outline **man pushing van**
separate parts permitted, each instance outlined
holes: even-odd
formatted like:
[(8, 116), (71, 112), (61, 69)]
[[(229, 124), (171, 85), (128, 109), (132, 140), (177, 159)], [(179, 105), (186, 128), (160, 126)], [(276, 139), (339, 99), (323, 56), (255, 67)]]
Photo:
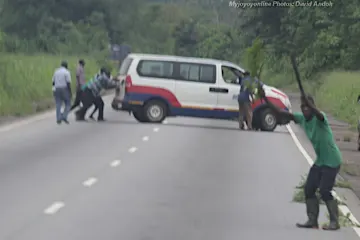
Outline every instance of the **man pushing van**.
[(252, 110), (251, 106), (252, 88), (252, 80), (249, 72), (245, 72), (240, 84), (241, 84), (238, 98), (239, 108), (239, 127), (240, 129), (244, 129), (244, 120), (246, 120), (248, 130), (252, 130)]
[(81, 101), (83, 105), (81, 109), (76, 112), (76, 121), (84, 121), (87, 110), (94, 104), (98, 109), (98, 121), (104, 121), (104, 102), (103, 102), (100, 94), (103, 89), (112, 89), (118, 87), (120, 83), (116, 79), (112, 79), (109, 71), (104, 68), (101, 68), (100, 74), (96, 76), (96, 78), (84, 87), (83, 92), (81, 97)]

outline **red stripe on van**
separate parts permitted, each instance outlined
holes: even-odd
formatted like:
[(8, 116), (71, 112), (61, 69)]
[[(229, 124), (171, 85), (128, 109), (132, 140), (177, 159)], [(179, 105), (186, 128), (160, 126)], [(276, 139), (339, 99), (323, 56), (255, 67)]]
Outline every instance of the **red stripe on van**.
[[(282, 101), (280, 99), (272, 97), (267, 97), (268, 100), (276, 106), (282, 109), (285, 109), (286, 107)], [(257, 101), (256, 99), (252, 105), (252, 107), (253, 109), (263, 104), (266, 104), (265, 100), (261, 99), (257, 99)]]
[(173, 107), (177, 107), (180, 108), (181, 106), (180, 102), (179, 102), (174, 94), (168, 90), (161, 88), (145, 86), (137, 85), (133, 85), (127, 89), (127, 93), (135, 93), (150, 94), (155, 96), (159, 96), (167, 100)]
[(275, 93), (280, 95), (286, 99), (288, 98), (286, 95), (276, 90), (272, 89), (271, 91)]

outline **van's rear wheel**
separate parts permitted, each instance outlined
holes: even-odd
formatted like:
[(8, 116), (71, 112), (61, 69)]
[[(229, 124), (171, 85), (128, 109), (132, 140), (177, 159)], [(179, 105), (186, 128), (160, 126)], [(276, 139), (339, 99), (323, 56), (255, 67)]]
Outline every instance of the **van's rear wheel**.
[(144, 114), (144, 110), (142, 109), (138, 109), (140, 110), (134, 111), (132, 113), (135, 119), (139, 122), (143, 123), (148, 122)]
[(260, 127), (262, 131), (274, 131), (277, 126), (277, 118), (275, 113), (269, 108), (264, 108), (260, 113)]
[(166, 117), (167, 109), (166, 105), (162, 101), (156, 100), (152, 100), (147, 103), (146, 104), (144, 108), (144, 114), (146, 118), (149, 122), (155, 123), (159, 123), (163, 122)]

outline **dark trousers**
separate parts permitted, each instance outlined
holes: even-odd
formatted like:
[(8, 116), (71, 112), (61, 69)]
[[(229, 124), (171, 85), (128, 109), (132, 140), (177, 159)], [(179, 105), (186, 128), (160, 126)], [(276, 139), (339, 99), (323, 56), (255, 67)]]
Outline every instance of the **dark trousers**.
[(95, 97), (91, 90), (89, 89), (85, 89), (82, 93), (81, 97), (81, 101), (83, 105), (76, 113), (77, 119), (80, 120), (84, 120), (87, 111), (94, 103), (95, 107), (97, 107), (99, 112), (98, 115), (98, 120), (102, 120), (104, 117), (103, 118), (104, 110), (104, 103), (101, 97)]
[(81, 100), (81, 96), (83, 91), (80, 89), (79, 88), (76, 92), (76, 96), (73, 104), (71, 108), (71, 111), (77, 107), (80, 106)]
[(325, 202), (330, 201), (334, 199), (332, 194), (331, 192), (335, 184), (337, 174), (338, 174), (340, 167), (334, 168), (333, 168), (325, 166), (318, 167), (320, 166), (313, 165), (310, 170), (308, 175), (304, 189), (305, 197), (307, 199), (312, 199), (316, 198), (316, 192), (318, 188), (323, 201)]
[[(90, 116), (92, 119), (93, 117), (93, 116), (97, 110), (99, 110), (98, 117), (98, 119), (103, 119), (104, 104), (103, 100), (101, 96), (98, 96), (95, 101), (95, 107), (93, 111)], [(102, 110), (101, 111), (98, 109), (102, 108)]]
[(244, 121), (245, 121), (249, 129), (252, 129), (252, 111), (251, 104), (250, 102), (246, 102), (238, 101), (239, 107), (239, 126), (242, 130)]

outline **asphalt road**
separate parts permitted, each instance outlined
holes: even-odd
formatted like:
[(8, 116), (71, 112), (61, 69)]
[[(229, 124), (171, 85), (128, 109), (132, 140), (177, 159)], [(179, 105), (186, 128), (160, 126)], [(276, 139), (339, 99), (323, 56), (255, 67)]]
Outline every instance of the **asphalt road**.
[(295, 222), (305, 220), (304, 205), (291, 202), (295, 187), (309, 167), (284, 127), (272, 133), (237, 131), (235, 122), (200, 119), (179, 118), (169, 119), (167, 124), (155, 125), (138, 123), (125, 113), (117, 113), (108, 108), (105, 115), (109, 122), (103, 123), (91, 122), (57, 126), (53, 117), (48, 118), (0, 133), (0, 240), (120, 240), (215, 240), (262, 239), (273, 240), (284, 239), (301, 240), (305, 239), (328, 240), (343, 239), (352, 240), (359, 239), (352, 228), (344, 228), (337, 232), (296, 229)]

